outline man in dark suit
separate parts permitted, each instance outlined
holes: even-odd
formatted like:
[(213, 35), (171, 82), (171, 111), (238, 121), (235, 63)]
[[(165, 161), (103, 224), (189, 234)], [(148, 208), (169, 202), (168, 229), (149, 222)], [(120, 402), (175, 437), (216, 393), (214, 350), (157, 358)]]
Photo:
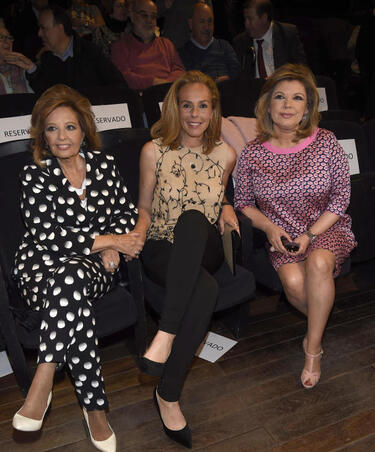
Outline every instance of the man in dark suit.
[(275, 69), (286, 63), (302, 63), (306, 64), (306, 58), (303, 46), (300, 40), (296, 26), (290, 24), (278, 22), (273, 20), (273, 6), (270, 0), (247, 0), (243, 6), (243, 10), (245, 25), (245, 31), (234, 38), (233, 45), (241, 64), (242, 71), (253, 77), (265, 78), (273, 73)]

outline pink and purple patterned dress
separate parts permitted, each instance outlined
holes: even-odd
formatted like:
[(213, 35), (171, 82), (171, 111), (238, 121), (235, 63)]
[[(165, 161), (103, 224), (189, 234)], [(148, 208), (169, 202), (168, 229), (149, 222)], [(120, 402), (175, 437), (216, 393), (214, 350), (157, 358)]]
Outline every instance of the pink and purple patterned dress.
[(339, 273), (341, 265), (356, 245), (355, 239), (351, 229), (351, 217), (345, 213), (350, 201), (350, 176), (347, 158), (333, 133), (327, 130), (317, 128), (311, 136), (292, 148), (276, 148), (268, 142), (262, 143), (257, 139), (248, 143), (242, 152), (239, 160), (236, 179), (235, 202), (236, 210), (249, 206), (255, 206), (274, 223), (286, 231), (294, 239), (310, 228), (324, 212), (328, 211), (340, 216), (337, 222), (321, 235), (309, 246), (304, 254), (293, 256), (285, 255), (279, 252), (269, 253), (272, 264), (277, 271), (281, 265), (305, 260), (313, 249), (328, 249), (336, 256), (335, 276)]

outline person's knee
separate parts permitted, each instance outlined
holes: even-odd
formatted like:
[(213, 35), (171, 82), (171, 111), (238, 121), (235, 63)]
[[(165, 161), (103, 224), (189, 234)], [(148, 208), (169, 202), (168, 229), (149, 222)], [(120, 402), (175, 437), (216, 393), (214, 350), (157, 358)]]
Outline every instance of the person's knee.
[(321, 252), (318, 251), (311, 253), (307, 260), (306, 265), (307, 274), (331, 275), (332, 275), (334, 268), (335, 263), (333, 255), (328, 252)]
[(304, 278), (300, 273), (296, 272), (290, 272), (282, 278), (282, 281), (284, 289), (289, 296), (292, 296), (297, 299), (301, 299), (304, 292)]
[(203, 213), (197, 210), (191, 209), (193, 210), (188, 210), (182, 213), (178, 219), (175, 228), (176, 229), (180, 228), (181, 226), (185, 226), (189, 228), (196, 226), (197, 227), (201, 227), (207, 224), (208, 221)]

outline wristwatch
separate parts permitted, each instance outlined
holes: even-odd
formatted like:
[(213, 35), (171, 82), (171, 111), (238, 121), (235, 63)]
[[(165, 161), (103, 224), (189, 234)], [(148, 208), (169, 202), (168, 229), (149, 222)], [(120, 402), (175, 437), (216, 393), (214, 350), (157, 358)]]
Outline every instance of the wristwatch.
[(310, 243), (314, 243), (313, 242), (317, 237), (318, 236), (314, 234), (310, 231), (309, 230), (305, 231), (305, 233), (308, 237), (310, 241)]

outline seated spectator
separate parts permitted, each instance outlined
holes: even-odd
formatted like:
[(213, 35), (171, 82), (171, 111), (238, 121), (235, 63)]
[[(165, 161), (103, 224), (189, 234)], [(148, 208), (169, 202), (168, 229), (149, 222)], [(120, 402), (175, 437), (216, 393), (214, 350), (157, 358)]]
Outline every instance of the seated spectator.
[(240, 70), (240, 64), (232, 47), (226, 40), (213, 38), (214, 26), (214, 18), (212, 9), (205, 2), (199, 2), (194, 5), (191, 19), (189, 19), (189, 25), (192, 33), (191, 38), (179, 51), (180, 56), (186, 70), (198, 70), (210, 76), (217, 82), (238, 77)]
[(107, 27), (114, 33), (120, 33), (124, 31), (129, 23), (129, 10), (128, 5), (129, 1), (121, 0), (110, 0), (108, 7), (108, 15), (105, 16), (105, 22)]
[(7, 63), (7, 56), (12, 53), (13, 39), (1, 21), (0, 26), (0, 95), (18, 93), (23, 93), (32, 92), (32, 91), (26, 79), (24, 69), (12, 64)]
[[(162, 35), (172, 41), (172, 42), (177, 50), (184, 45), (190, 38), (190, 29), (188, 24), (188, 20), (191, 16), (194, 4), (196, 3), (196, 0), (156, 0), (156, 4), (158, 8), (158, 15), (164, 19), (163, 31)], [(212, 7), (212, 0), (205, 0), (207, 4)]]
[(89, 35), (97, 28), (105, 25), (103, 17), (98, 7), (92, 4), (88, 1), (82, 0), (73, 0), (72, 7), (70, 11), (72, 19), (74, 29), (79, 36)]
[(253, 77), (265, 78), (273, 73), (275, 69), (287, 63), (301, 63), (306, 64), (306, 58), (303, 46), (300, 40), (296, 26), (290, 24), (278, 22), (273, 20), (273, 7), (270, 0), (248, 0), (244, 2), (243, 11), (246, 30), (234, 38), (233, 45), (236, 52), (241, 63), (241, 69)]
[(182, 75), (185, 71), (177, 52), (169, 39), (155, 36), (155, 31), (157, 15), (157, 8), (154, 2), (150, 0), (136, 0), (130, 13), (132, 25), (132, 31), (128, 34), (112, 45), (112, 61), (122, 73), (130, 88), (142, 90), (154, 85), (172, 82)]
[(111, 52), (111, 45), (116, 41), (120, 39), (121, 33), (123, 33), (129, 24), (127, 6), (125, 0), (111, 0), (108, 6), (109, 14), (105, 18), (106, 24), (101, 27), (97, 27), (92, 34), (92, 41), (100, 48), (104, 55), (110, 58)]
[(32, 89), (39, 94), (49, 87), (58, 84), (64, 84), (78, 90), (90, 86), (127, 85), (120, 73), (95, 45), (87, 40), (80, 38), (74, 34), (70, 17), (66, 11), (58, 6), (43, 9), (40, 15), (39, 20), (40, 27), (39, 34), (43, 41), (45, 48), (37, 65), (20, 53), (13, 53), (12, 58), (7, 58), (8, 63), (16, 65), (27, 70), (27, 77)]

